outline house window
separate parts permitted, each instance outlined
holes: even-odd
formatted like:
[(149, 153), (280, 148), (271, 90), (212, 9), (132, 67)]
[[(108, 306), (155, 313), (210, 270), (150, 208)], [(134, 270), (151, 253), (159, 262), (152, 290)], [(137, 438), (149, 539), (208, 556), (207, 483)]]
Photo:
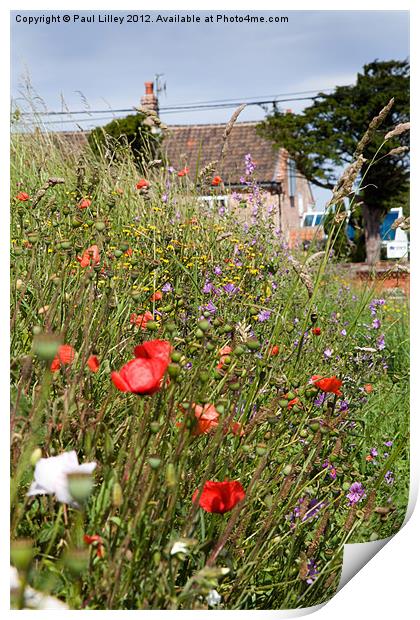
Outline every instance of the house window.
[(199, 197), (199, 202), (204, 205), (208, 207), (212, 210), (223, 208), (228, 208), (229, 197), (226, 195), (218, 195), (216, 196), (203, 196)]
[(296, 169), (296, 165), (293, 160), (289, 158), (288, 161), (288, 187), (289, 191), (290, 203), (291, 207), (295, 207), (296, 184), (297, 173)]

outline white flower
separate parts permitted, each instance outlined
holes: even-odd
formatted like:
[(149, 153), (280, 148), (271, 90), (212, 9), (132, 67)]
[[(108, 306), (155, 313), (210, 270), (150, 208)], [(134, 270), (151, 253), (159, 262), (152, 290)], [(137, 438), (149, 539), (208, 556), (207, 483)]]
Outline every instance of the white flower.
[(212, 589), (207, 596), (206, 599), (209, 606), (214, 607), (218, 606), (220, 603), (222, 598), (220, 594), (214, 589)]
[(97, 467), (95, 462), (86, 463), (79, 465), (75, 450), (54, 457), (42, 458), (36, 463), (34, 474), (34, 479), (27, 494), (29, 496), (40, 494), (54, 494), (58, 501), (70, 504), (74, 506), (77, 505), (74, 501), (69, 490), (67, 475), (75, 473), (90, 474)]
[[(43, 610), (55, 610), (68, 609), (68, 606), (64, 603), (56, 598), (35, 590), (27, 585), (24, 592), (24, 608)], [(18, 596), (21, 584), (18, 572), (16, 568), (10, 565), (10, 582), (11, 604), (11, 608), (15, 610), (16, 598)]]

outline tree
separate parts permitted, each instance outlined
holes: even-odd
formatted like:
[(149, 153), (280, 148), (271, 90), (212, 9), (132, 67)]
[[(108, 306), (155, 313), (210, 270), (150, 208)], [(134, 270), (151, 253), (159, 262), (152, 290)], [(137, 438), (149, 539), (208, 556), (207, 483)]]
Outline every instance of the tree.
[(89, 135), (89, 143), (93, 151), (97, 153), (103, 150), (110, 159), (115, 156), (119, 149), (123, 149), (130, 148), (135, 162), (140, 171), (144, 172), (146, 168), (146, 164), (156, 157), (159, 151), (160, 139), (160, 131), (154, 132), (152, 128), (161, 123), (157, 116), (139, 113), (134, 115), (129, 115), (123, 118), (117, 119), (102, 127), (95, 128)]
[(392, 60), (381, 62), (375, 61), (363, 67), (363, 73), (358, 73), (355, 85), (337, 87), (332, 94), (320, 93), (313, 103), (300, 114), (284, 113), (274, 110), (259, 127), (259, 133), (279, 146), (286, 148), (302, 174), (313, 184), (326, 189), (333, 189), (339, 175), (338, 169), (352, 162), (357, 144), (364, 134), (370, 122), (393, 97), (394, 106), (362, 153), (368, 161), (361, 167), (360, 176), (363, 180), (357, 199), (361, 206), (367, 261), (372, 265), (380, 258), (380, 224), (387, 211), (397, 205), (407, 208), (409, 187), (408, 152), (387, 155), (391, 149), (401, 146), (408, 146), (408, 133), (387, 141), (386, 155), (381, 151), (373, 165), (369, 166), (384, 138), (385, 134), (398, 124), (409, 122), (409, 65), (407, 61)]

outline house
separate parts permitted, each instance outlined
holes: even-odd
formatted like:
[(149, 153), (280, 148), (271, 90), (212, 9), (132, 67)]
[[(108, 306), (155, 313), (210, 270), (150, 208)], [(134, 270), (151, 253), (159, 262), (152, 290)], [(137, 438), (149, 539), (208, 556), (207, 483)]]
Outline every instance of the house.
[[(284, 148), (278, 148), (257, 133), (258, 122), (235, 122), (228, 137), (223, 160), (219, 162), (226, 124), (173, 125), (168, 127), (163, 142), (163, 147), (169, 164), (177, 170), (189, 167), (191, 179), (208, 165), (216, 162), (214, 173), (222, 178), (223, 183), (218, 192), (218, 200), (233, 206), (237, 204), (231, 194), (245, 192), (248, 188), (244, 179), (245, 167), (245, 156), (249, 154), (256, 166), (253, 176), (260, 187), (262, 203), (272, 210), (276, 226), (291, 243), (295, 243), (304, 213), (313, 210), (315, 203), (309, 182), (296, 168), (295, 163)], [(141, 99), (141, 109), (150, 112), (156, 116), (159, 112), (158, 99), (155, 94), (153, 82), (145, 82), (145, 93)], [(80, 149), (87, 143), (87, 132), (62, 132), (61, 136), (67, 144), (73, 148)], [(212, 196), (203, 196), (204, 200), (215, 200), (213, 193)]]
[[(256, 166), (253, 176), (260, 186), (263, 204), (274, 207), (276, 225), (287, 237), (290, 230), (299, 228), (303, 214), (313, 208), (314, 200), (308, 180), (296, 170), (296, 166), (284, 148), (274, 148), (271, 142), (261, 137), (257, 132), (258, 122), (236, 122), (233, 127), (227, 140), (226, 151), (222, 162), (213, 171), (223, 179), (223, 191), (228, 198), (233, 192), (240, 193), (248, 189), (244, 179), (245, 169), (245, 155), (250, 154)], [(219, 160), (225, 124), (201, 124), (199, 125), (174, 125), (169, 127), (163, 144), (169, 163), (178, 170), (187, 166), (192, 176), (208, 165)]]

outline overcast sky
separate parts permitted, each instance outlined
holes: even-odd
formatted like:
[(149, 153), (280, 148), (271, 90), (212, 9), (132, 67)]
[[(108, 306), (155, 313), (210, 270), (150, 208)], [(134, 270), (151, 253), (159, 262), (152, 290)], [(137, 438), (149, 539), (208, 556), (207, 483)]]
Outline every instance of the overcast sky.
[[(210, 11), (183, 12), (178, 14), (201, 16), (201, 24), (135, 23), (98, 23), (99, 15), (125, 16), (130, 12), (96, 11), (78, 12), (81, 17), (95, 16), (95, 23), (74, 23), (72, 11), (61, 12), (61, 24), (33, 24), (17, 23), (16, 16), (31, 17), (58, 15), (59, 11), (11, 11), (11, 28), (12, 98), (19, 97), (27, 74), (35, 90), (50, 110), (62, 110), (62, 97), (70, 110), (84, 109), (86, 100), (92, 109), (127, 108), (137, 105), (144, 90), (144, 82), (154, 79), (155, 74), (162, 73), (167, 92), (160, 95), (160, 107), (200, 101), (262, 97), (313, 90), (319, 91), (340, 85), (353, 83), (363, 65), (374, 60), (405, 59), (409, 57), (409, 13), (405, 11), (260, 11), (251, 15), (288, 16), (288, 23), (237, 24), (203, 23)], [(181, 113), (161, 114), (166, 123), (186, 123), (226, 122), (234, 109), (221, 109)], [(266, 113), (260, 106), (249, 106), (241, 115), (240, 120), (261, 120)], [(280, 105), (298, 112), (311, 101), (291, 101)], [(58, 129), (71, 129), (73, 124), (51, 125)], [(64, 23), (62, 17), (66, 14), (71, 16), (70, 23)], [(225, 15), (247, 14), (232, 10)], [(165, 16), (174, 15), (174, 11), (160, 13)], [(153, 21), (159, 12), (150, 12)]]

